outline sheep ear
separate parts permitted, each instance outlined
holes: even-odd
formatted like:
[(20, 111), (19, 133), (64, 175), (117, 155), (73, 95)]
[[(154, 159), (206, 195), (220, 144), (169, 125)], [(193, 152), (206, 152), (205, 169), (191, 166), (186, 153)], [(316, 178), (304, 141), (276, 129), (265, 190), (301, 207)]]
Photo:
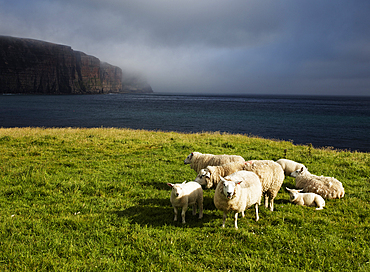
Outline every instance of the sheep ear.
[(299, 189), (301, 190), (296, 190), (299, 192), (303, 191), (303, 189)]
[(226, 180), (222, 177), (219, 175), (221, 181), (225, 182)]
[(290, 192), (291, 190), (291, 188), (290, 190), (287, 186), (286, 189), (286, 190)]
[(240, 181), (236, 181), (235, 183), (236, 185), (242, 183), (244, 181), (242, 180)]
[(166, 184), (172, 188), (174, 185), (175, 184), (168, 183)]
[(181, 184), (185, 184), (187, 181), (186, 180)]
[(211, 174), (209, 171), (208, 172), (207, 170), (206, 177), (210, 178)]

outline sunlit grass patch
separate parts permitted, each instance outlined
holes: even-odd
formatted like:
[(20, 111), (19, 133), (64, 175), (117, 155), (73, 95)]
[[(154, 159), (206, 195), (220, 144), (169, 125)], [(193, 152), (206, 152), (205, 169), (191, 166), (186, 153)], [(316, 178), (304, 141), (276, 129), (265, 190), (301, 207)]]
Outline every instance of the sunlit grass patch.
[[(69, 128), (52, 129), (34, 128), (0, 129), (0, 270), (5, 271), (53, 270), (64, 271), (261, 271), (367, 271), (370, 267), (370, 225), (369, 218), (370, 154), (364, 153), (339, 151), (328, 148), (318, 149), (307, 146), (296, 146), (289, 142), (268, 140), (249, 136), (207, 132), (190, 134), (169, 132), (106, 128), (87, 129)], [(204, 190), (204, 217), (201, 221), (188, 210), (187, 223), (173, 222), (173, 210), (169, 199), (171, 191), (166, 184), (193, 180), (197, 174), (182, 162), (191, 151), (218, 154), (236, 154), (248, 159), (269, 159), (276, 160), (284, 157), (304, 163), (312, 173), (336, 177), (343, 183), (346, 193), (343, 199), (327, 200), (325, 209), (320, 211), (291, 204), (284, 187), (294, 187), (295, 180), (287, 176), (275, 202), (275, 211), (271, 212), (260, 205), (260, 220), (255, 223), (253, 209), (247, 209), (245, 218), (238, 219), (239, 230), (234, 230), (232, 215), (228, 216), (225, 229), (221, 228), (223, 213), (215, 209), (213, 202), (214, 190)]]

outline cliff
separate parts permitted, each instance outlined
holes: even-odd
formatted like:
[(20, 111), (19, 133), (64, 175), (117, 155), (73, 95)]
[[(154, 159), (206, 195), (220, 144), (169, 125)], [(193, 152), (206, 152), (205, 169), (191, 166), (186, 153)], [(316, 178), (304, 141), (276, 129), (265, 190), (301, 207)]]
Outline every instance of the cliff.
[(112, 93), (148, 93), (153, 92), (148, 83), (135, 77), (129, 77), (123, 74), (122, 69), (101, 61), (97, 58), (78, 51), (74, 51), (71, 47), (37, 40), (0, 36), (0, 93), (49, 94), (89, 94)]

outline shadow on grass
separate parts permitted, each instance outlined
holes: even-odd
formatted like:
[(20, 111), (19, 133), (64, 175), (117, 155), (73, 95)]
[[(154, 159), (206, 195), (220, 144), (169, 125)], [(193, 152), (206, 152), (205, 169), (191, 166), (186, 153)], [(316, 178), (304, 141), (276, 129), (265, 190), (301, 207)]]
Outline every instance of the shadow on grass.
[(212, 207), (210, 204), (210, 199), (206, 197), (204, 199), (203, 215), (203, 219), (198, 219), (199, 215), (199, 210), (197, 209), (196, 215), (192, 215), (192, 208), (188, 208), (185, 219), (186, 219), (186, 224), (181, 224), (181, 209), (178, 210), (178, 220), (173, 222), (174, 216), (174, 211), (169, 199), (144, 199), (140, 201), (139, 205), (135, 206), (122, 210), (114, 212), (119, 217), (124, 217), (128, 219), (131, 223), (135, 223), (144, 226), (161, 227), (165, 225), (171, 225), (181, 227), (200, 227), (214, 220), (220, 218), (213, 213), (215, 209), (212, 198)]
[(290, 201), (286, 199), (276, 199), (275, 197), (274, 202), (274, 206), (277, 205), (286, 204), (290, 203)]
[(167, 184), (167, 183), (155, 181), (150, 181), (149, 185), (148, 182), (149, 181), (144, 181), (142, 182), (141, 182), (143, 186), (152, 188), (153, 189), (159, 190), (170, 191), (170, 187)]

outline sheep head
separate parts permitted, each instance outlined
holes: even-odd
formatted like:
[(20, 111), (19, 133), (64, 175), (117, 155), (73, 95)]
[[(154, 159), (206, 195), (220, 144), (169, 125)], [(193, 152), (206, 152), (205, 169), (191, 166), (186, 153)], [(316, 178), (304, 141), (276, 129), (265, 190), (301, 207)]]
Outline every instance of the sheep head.
[(198, 153), (197, 152), (193, 152), (191, 153), (190, 153), (184, 161), (184, 164), (190, 164), (193, 157), (194, 153)]
[(191, 159), (193, 155), (193, 153), (192, 153), (188, 155), (184, 161), (184, 164), (190, 164), (191, 163)]
[(299, 194), (302, 190), (303, 189), (298, 190), (294, 189), (290, 189), (286, 187), (286, 190), (289, 192), (290, 198), (291, 203), (292, 201), (296, 200)]
[(242, 182), (243, 181), (236, 181), (238, 182), (230, 181), (225, 179), (220, 176), (220, 179), (223, 183), (223, 192), (225, 196), (229, 199), (232, 199), (235, 195), (235, 190), (236, 186)]
[(202, 186), (210, 186), (213, 184), (208, 184), (211, 177), (211, 173), (208, 168), (202, 169), (200, 170), (198, 176), (196, 177), (194, 181), (199, 183)]
[(198, 183), (202, 186), (208, 185), (207, 184), (206, 179), (207, 173), (209, 177), (210, 175), (209, 171), (206, 170), (208, 169), (201, 169), (199, 173), (194, 181)]
[(168, 183), (166, 184), (172, 188), (172, 195), (176, 197), (181, 197), (183, 195), (183, 191), (182, 184), (183, 186), (186, 182), (185, 180), (184, 182), (180, 184), (176, 184)]
[(250, 171), (252, 168), (253, 163), (254, 165), (255, 160), (248, 160), (250, 161), (246, 161), (244, 166), (244, 170)]
[(302, 168), (295, 171), (290, 174), (290, 176), (295, 177), (295, 178), (299, 175), (306, 171), (308, 171), (306, 167), (302, 167)]

